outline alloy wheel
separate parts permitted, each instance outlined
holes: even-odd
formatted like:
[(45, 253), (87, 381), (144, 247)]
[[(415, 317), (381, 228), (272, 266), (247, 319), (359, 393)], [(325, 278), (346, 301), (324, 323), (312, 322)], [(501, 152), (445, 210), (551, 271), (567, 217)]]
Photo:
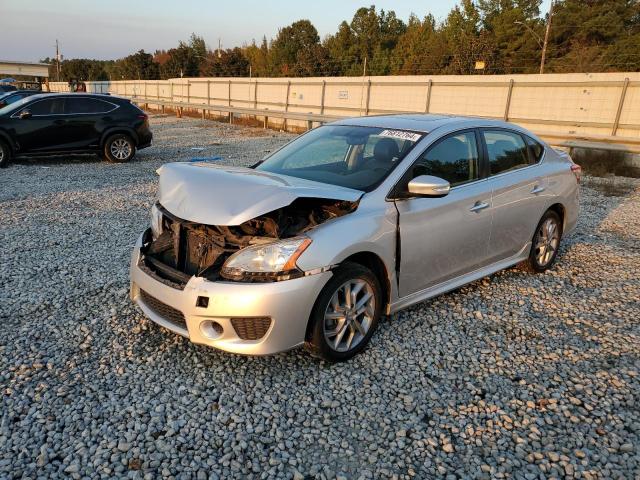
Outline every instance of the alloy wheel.
[(324, 317), (323, 330), (326, 343), (334, 350), (340, 352), (346, 352), (354, 348), (362, 342), (371, 328), (376, 310), (376, 300), (373, 288), (369, 283), (361, 279), (354, 279), (346, 282), (336, 290), (327, 306)]
[(538, 264), (543, 268), (551, 262), (558, 247), (560, 239), (560, 230), (557, 221), (553, 218), (547, 218), (539, 227), (536, 235), (535, 244), (535, 257)]
[(119, 160), (126, 160), (130, 156), (132, 149), (130, 142), (123, 138), (118, 138), (111, 143), (110, 147), (110, 151), (113, 157)]

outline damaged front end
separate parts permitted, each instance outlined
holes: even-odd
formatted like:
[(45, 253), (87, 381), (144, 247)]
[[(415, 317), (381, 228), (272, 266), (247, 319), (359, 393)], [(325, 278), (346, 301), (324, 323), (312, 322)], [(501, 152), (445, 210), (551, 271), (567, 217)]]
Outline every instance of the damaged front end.
[[(202, 277), (210, 281), (223, 280), (254, 282), (264, 282), (285, 280), (305, 275), (295, 264), (295, 260), (311, 242), (304, 234), (315, 227), (327, 221), (353, 212), (357, 207), (357, 201), (302, 197), (287, 205), (234, 226), (208, 225), (178, 218), (159, 204), (154, 205), (152, 212), (152, 227), (144, 233), (139, 266), (148, 274), (175, 288), (183, 288), (192, 276)], [(256, 259), (274, 267), (270, 269), (243, 267)]]

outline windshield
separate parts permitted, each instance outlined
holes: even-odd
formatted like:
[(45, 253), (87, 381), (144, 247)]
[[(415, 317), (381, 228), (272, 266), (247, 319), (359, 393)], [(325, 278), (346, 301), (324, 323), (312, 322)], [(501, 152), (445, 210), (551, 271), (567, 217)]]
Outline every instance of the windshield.
[(422, 138), (422, 134), (409, 131), (388, 129), (375, 127), (339, 126), (328, 125), (317, 128), (293, 141), (258, 165), (255, 169), (371, 192), (401, 161), (418, 141)]

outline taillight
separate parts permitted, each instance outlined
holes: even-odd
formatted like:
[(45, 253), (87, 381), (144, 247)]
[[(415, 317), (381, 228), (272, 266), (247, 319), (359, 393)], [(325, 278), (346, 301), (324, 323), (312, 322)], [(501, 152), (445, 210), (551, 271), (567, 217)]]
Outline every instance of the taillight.
[(573, 163), (570, 168), (574, 175), (575, 175), (577, 183), (580, 183), (581, 176), (582, 170), (581, 166), (577, 164)]
[(137, 117), (139, 119), (147, 120), (148, 118), (149, 117), (145, 114), (138, 114)]

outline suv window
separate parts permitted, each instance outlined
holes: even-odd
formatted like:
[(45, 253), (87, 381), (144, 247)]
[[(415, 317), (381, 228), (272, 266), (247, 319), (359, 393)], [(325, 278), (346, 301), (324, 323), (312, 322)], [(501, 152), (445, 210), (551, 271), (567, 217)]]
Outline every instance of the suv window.
[(482, 132), (487, 147), (490, 170), (490, 174), (493, 175), (525, 167), (530, 164), (526, 145), (521, 135), (514, 132), (499, 130), (486, 130)]
[(64, 114), (64, 99), (60, 98), (55, 98), (53, 99), (48, 99), (37, 101), (29, 105), (27, 105), (23, 108), (30, 110), (33, 116), (38, 116), (56, 114)]
[(446, 180), (453, 186), (463, 184), (479, 178), (478, 167), (478, 154), (475, 133), (471, 131), (453, 135), (441, 140), (425, 152), (415, 163), (412, 168), (411, 179), (421, 175), (433, 175)]
[(70, 114), (96, 114), (109, 112), (115, 108), (112, 104), (96, 99), (79, 97), (77, 98), (67, 98), (65, 105), (65, 113)]
[(544, 148), (542, 144), (531, 138), (527, 136), (525, 136), (526, 141), (531, 155), (532, 163), (536, 163), (540, 161), (544, 152)]

